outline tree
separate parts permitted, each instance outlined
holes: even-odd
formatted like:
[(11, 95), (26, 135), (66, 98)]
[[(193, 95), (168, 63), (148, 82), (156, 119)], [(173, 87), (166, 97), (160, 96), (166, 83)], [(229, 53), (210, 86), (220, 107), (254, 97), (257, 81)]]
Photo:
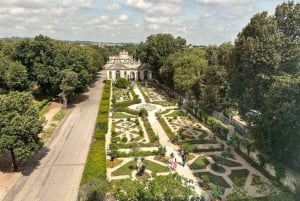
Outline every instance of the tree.
[(235, 46), (233, 52), (233, 66), (231, 70), (231, 78), (230, 82), (231, 94), (236, 100), (238, 103), (240, 113), (243, 117), (250, 109), (260, 110), (262, 106), (261, 103), (264, 95), (272, 83), (272, 76), (278, 73), (282, 43), (276, 22), (270, 17), (269, 17), (267, 12), (262, 12), (252, 17), (250, 23), (238, 35), (238, 37), (235, 42)]
[(186, 46), (186, 40), (182, 38), (179, 37), (175, 38), (170, 34), (158, 34), (156, 35), (152, 35), (148, 36), (146, 41), (144, 42), (146, 43), (140, 43), (138, 47), (137, 46), (136, 54), (139, 59), (144, 63), (149, 63), (154, 75), (158, 75), (159, 71), (159, 70), (163, 65), (167, 57), (173, 53), (183, 51)]
[(260, 115), (255, 116), (251, 124), (250, 131), (254, 136), (256, 145), (264, 152), (270, 155), (275, 160), (283, 162), (291, 168), (299, 171), (300, 163), (300, 150), (299, 146), (300, 136), (300, 122), (299, 118), (300, 114), (300, 105), (298, 104), (300, 100), (300, 78), (293, 78), (290, 76), (278, 76), (275, 80), (267, 94), (266, 93), (263, 104), (264, 108), (261, 110)]
[(38, 135), (42, 128), (42, 121), (39, 115), (38, 108), (34, 105), (32, 96), (30, 94), (23, 92), (11, 92), (7, 95), (1, 95), (0, 98), (0, 151), (8, 150), (10, 153), (12, 161), (14, 171), (18, 171), (18, 166), (17, 162), (25, 160), (32, 154), (32, 152), (40, 146)]
[(68, 69), (62, 72), (64, 77), (63, 78), (61, 83), (60, 88), (65, 94), (68, 97), (66, 98), (70, 98), (75, 95), (75, 90), (77, 85), (79, 81), (78, 82), (78, 77), (77, 73), (69, 69)]
[(118, 78), (115, 85), (117, 86), (115, 87), (126, 89), (129, 85), (128, 79), (127, 81), (125, 78)]
[(27, 72), (25, 67), (21, 64), (17, 62), (11, 62), (6, 72), (5, 73), (5, 80), (7, 85), (10, 89), (11, 90), (23, 91), (28, 90), (30, 85), (29, 84)]

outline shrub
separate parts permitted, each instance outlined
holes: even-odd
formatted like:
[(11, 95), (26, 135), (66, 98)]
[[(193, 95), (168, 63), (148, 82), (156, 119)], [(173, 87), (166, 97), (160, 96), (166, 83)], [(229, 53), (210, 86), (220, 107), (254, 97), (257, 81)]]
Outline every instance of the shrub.
[(39, 110), (42, 110), (44, 107), (45, 106), (49, 103), (50, 99), (43, 99), (38, 105)]
[(123, 136), (121, 140), (123, 142), (127, 142), (128, 140), (129, 139), (125, 136)]
[(146, 109), (145, 108), (141, 108), (139, 111), (139, 115), (140, 117), (144, 117), (148, 116), (148, 113)]
[(119, 88), (125, 89), (129, 86), (129, 82), (125, 79), (124, 78), (120, 78), (118, 79), (117, 80), (115, 86)]

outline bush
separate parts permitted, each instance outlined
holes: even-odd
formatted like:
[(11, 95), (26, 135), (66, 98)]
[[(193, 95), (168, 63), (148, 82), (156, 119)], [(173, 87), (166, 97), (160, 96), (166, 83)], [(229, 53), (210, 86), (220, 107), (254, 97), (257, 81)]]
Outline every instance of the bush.
[(43, 106), (45, 106), (49, 103), (50, 99), (43, 99), (38, 105), (38, 109), (41, 110), (45, 107)]
[(144, 117), (148, 116), (148, 113), (146, 109), (145, 108), (141, 108), (139, 111), (139, 115), (140, 117)]
[(125, 89), (129, 86), (129, 82), (125, 79), (124, 78), (120, 78), (118, 79), (117, 80), (115, 86), (119, 88)]

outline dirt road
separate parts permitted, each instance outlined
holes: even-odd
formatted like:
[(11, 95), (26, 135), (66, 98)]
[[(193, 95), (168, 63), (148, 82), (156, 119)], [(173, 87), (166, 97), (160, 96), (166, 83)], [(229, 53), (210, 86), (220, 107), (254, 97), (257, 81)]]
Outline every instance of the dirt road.
[(5, 197), (3, 201), (74, 201), (76, 200), (81, 178), (93, 133), (98, 109), (103, 87), (103, 82), (105, 75), (104, 71), (102, 71), (100, 76), (94, 84), (94, 85), (90, 87), (88, 92), (84, 94), (83, 98), (79, 103), (74, 105), (74, 107), (59, 128), (55, 132), (53, 137), (39, 152), (31, 164), (22, 173), (23, 175)]

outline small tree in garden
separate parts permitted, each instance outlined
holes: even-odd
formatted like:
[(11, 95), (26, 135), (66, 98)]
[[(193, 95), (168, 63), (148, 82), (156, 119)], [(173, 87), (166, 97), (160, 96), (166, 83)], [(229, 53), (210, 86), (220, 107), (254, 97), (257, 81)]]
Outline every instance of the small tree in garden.
[(129, 86), (129, 82), (125, 79), (124, 78), (120, 78), (118, 79), (117, 80), (115, 86), (119, 88), (125, 89)]
[(141, 117), (145, 117), (148, 116), (148, 113), (146, 109), (145, 108), (141, 108), (139, 112), (139, 116)]
[(165, 156), (166, 152), (166, 147), (161, 145), (158, 147), (158, 154), (161, 156)]

